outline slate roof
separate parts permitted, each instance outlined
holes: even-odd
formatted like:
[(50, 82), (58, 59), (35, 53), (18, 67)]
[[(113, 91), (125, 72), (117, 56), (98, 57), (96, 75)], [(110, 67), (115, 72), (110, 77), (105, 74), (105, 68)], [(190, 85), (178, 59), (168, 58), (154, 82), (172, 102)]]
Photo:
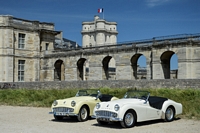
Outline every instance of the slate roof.
[(55, 42), (54, 47), (56, 49), (68, 49), (81, 48), (81, 46), (80, 46), (74, 41), (64, 38), (62, 40), (58, 38), (55, 38)]

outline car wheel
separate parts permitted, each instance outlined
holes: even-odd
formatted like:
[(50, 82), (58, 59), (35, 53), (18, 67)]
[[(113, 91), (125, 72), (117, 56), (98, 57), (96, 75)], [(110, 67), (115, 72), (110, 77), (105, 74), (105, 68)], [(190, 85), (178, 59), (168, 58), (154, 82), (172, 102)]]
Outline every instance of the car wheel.
[(78, 121), (83, 122), (81, 121), (86, 121), (88, 118), (88, 114), (89, 114), (88, 110), (86, 106), (85, 106), (81, 107), (81, 108), (77, 117)]
[(107, 125), (108, 123), (109, 122), (103, 121), (101, 121), (97, 119), (98, 124), (101, 125)]
[(124, 116), (123, 121), (120, 122), (121, 126), (125, 128), (129, 128), (134, 127), (134, 126), (136, 122), (136, 116), (135, 112), (131, 111), (127, 111)]
[(56, 116), (54, 115), (55, 120), (62, 120), (63, 118), (63, 116)]
[(175, 112), (173, 107), (169, 107), (166, 109), (165, 116), (165, 121), (169, 122), (174, 120), (174, 118)]

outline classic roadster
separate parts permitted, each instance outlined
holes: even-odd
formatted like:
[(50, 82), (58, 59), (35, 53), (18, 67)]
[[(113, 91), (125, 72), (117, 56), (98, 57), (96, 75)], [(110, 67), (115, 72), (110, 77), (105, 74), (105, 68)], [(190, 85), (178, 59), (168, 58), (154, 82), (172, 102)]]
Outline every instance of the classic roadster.
[(182, 104), (166, 98), (154, 96), (150, 96), (150, 93), (146, 91), (145, 91), (132, 90), (125, 93), (124, 98), (118, 100), (107, 102), (103, 102), (97, 103), (97, 104), (94, 110), (94, 116), (91, 117), (98, 119), (97, 120), (97, 121), (100, 125), (104, 125), (109, 123), (110, 122), (115, 122), (119, 121), (122, 127), (127, 128), (133, 127), (134, 126), (136, 122), (149, 121), (147, 120), (163, 119), (168, 122), (173, 121), (175, 116), (182, 113)]
[(65, 117), (73, 117), (75, 116), (78, 120), (79, 121), (85, 121), (87, 120), (89, 116), (93, 115), (93, 109), (94, 109), (96, 104), (100, 102), (110, 101), (118, 99), (118, 98), (111, 96), (113, 95), (101, 94), (99, 90), (90, 89), (86, 89), (84, 90), (80, 90), (76, 93), (75, 97), (68, 98), (64, 99), (56, 100), (54, 101), (51, 107), (51, 112), (48, 113), (53, 115), (56, 120), (61, 120)]

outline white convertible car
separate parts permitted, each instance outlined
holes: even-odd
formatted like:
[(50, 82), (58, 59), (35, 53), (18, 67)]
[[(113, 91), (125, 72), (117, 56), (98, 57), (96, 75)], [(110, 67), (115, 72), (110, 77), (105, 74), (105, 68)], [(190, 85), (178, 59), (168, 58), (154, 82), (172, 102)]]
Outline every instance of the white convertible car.
[(109, 123), (110, 122), (115, 122), (119, 121), (122, 127), (127, 128), (133, 127), (134, 126), (136, 122), (149, 121), (147, 120), (163, 119), (168, 122), (173, 121), (175, 115), (181, 114), (182, 112), (182, 104), (166, 98), (154, 96), (150, 96), (150, 93), (146, 91), (130, 90), (132, 91), (128, 91), (125, 95), (124, 98), (117, 100), (114, 101), (104, 102), (97, 103), (92, 117), (97, 119), (97, 121), (100, 125), (104, 125)]

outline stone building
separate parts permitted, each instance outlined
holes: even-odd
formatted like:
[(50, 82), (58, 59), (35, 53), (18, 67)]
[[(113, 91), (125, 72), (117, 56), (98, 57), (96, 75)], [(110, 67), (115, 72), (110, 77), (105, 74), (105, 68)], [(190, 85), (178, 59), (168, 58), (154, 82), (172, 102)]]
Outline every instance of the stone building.
[[(93, 22), (82, 22), (82, 48), (75, 42), (62, 37), (62, 31), (54, 31), (54, 24), (50, 23), (26, 20), (5, 15), (0, 15), (0, 82), (16, 82), (21, 81), (25, 82), (40, 81), (65, 81), (94, 80), (119, 80), (162, 79), (200, 79), (200, 73), (199, 64), (200, 60), (200, 34), (189, 34), (177, 36), (170, 36), (145, 40), (128, 42), (117, 44), (117, 22), (109, 22), (96, 16)], [(170, 69), (170, 60), (173, 54), (176, 54), (178, 59), (178, 70), (172, 71)], [(146, 59), (146, 68), (138, 68), (138, 59), (143, 55)]]
[(54, 31), (55, 28), (53, 23), (50, 23), (35, 21), (26, 20), (7, 15), (0, 15), (0, 71), (0, 82), (8, 82), (27, 81), (25, 82), (32, 81), (41, 81), (42, 77), (44, 77), (41, 72), (41, 58), (45, 54), (51, 54), (55, 48), (59, 49), (64, 47), (68, 48), (69, 47), (61, 44), (70, 44), (69, 48), (73, 47), (77, 47), (75, 42), (62, 38), (62, 31)]
[(99, 16), (95, 16), (94, 19), (94, 21), (88, 22), (83, 22), (82, 25), (82, 32), (81, 30), (82, 38), (82, 47), (89, 47), (102, 46), (116, 44), (117, 42), (117, 33), (118, 35), (117, 28), (117, 23), (115, 22), (109, 22), (103, 19), (100, 19)]

